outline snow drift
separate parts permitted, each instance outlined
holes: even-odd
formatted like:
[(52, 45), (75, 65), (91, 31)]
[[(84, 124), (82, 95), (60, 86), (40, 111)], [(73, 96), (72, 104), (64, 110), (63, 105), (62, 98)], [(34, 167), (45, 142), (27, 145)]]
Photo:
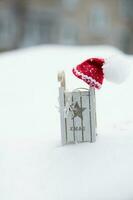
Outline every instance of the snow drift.
[[(105, 81), (101, 90), (97, 92), (98, 137), (96, 143), (92, 144), (87, 143), (76, 145), (70, 145), (62, 147), (60, 144), (60, 133), (59, 114), (56, 106), (58, 106), (58, 94), (57, 71), (65, 69), (66, 73), (68, 90), (77, 87), (85, 87), (86, 85), (74, 77), (70, 72), (73, 67), (89, 57), (106, 57), (114, 55), (123, 55), (120, 51), (112, 47), (105, 46), (93, 47), (72, 47), (44, 46), (14, 52), (1, 54), (0, 59), (0, 200), (26, 200), (33, 199), (60, 200), (101, 200), (125, 200), (133, 198), (133, 193), (132, 189), (133, 181), (133, 157), (133, 115), (132, 108), (133, 96), (132, 92), (133, 78), (132, 73), (125, 83), (118, 85), (113, 84)], [(133, 56), (126, 57), (133, 63)]]

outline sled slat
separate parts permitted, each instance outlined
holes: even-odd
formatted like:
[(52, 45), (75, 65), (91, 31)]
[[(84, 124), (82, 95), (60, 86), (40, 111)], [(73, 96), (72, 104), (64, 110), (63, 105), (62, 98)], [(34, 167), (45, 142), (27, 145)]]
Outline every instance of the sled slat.
[(64, 96), (64, 89), (65, 88), (61, 87), (59, 89), (59, 100), (60, 110), (60, 114), (61, 128), (61, 133), (62, 145), (66, 144), (67, 142), (67, 133), (66, 126), (66, 122), (64, 114), (64, 105), (65, 101)]
[(90, 114), (89, 99), (90, 92), (86, 91), (82, 93), (82, 104), (85, 109), (83, 113), (83, 120), (84, 134), (84, 141), (87, 142), (87, 141), (90, 142), (91, 140), (90, 132), (91, 134), (90, 126), (90, 116), (91, 118)]
[[(75, 135), (74, 124), (74, 120), (72, 118), (72, 113), (73, 112), (69, 111), (66, 119), (67, 124), (66, 128), (67, 136), (67, 143), (74, 143), (75, 141)], [(66, 103), (70, 103), (68, 104), (71, 105), (73, 104), (73, 95), (71, 93), (67, 92), (65, 94)]]
[[(75, 116), (74, 119), (75, 133), (75, 138), (76, 142), (82, 142), (83, 135), (82, 134), (82, 129), (83, 129), (81, 121), (82, 120), (79, 116)], [(73, 98), (74, 106), (79, 106), (81, 109), (82, 104), (81, 106), (80, 96), (80, 93), (78, 92), (73, 92)]]
[(90, 110), (90, 117), (91, 115), (90, 120), (91, 134), (91, 141), (89, 142), (95, 142), (96, 140), (96, 120), (95, 105), (95, 98), (94, 89), (92, 88), (90, 88), (90, 96), (89, 100)]

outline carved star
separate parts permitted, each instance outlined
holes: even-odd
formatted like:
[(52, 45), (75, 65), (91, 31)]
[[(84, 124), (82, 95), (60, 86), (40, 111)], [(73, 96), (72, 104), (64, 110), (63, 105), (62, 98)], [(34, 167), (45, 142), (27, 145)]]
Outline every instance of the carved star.
[(79, 105), (77, 101), (73, 107), (72, 105), (72, 110), (73, 114), (72, 119), (75, 119), (73, 118), (78, 117), (82, 119), (82, 112), (87, 108), (81, 107)]

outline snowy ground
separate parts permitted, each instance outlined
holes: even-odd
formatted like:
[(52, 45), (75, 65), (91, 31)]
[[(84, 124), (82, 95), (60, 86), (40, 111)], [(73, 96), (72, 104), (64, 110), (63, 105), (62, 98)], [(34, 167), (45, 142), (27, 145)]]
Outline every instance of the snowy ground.
[[(72, 89), (79, 86), (87, 86), (72, 75), (71, 70), (72, 67), (89, 57), (96, 56), (102, 56), (104, 57), (122, 53), (118, 50), (108, 46), (94, 47), (71, 47), (44, 46), (10, 53), (1, 54), (0, 59), (0, 200), (90, 200), (133, 200), (133, 192), (132, 188), (133, 182), (133, 113), (132, 108), (133, 96), (132, 92), (133, 80), (133, 74), (131, 74), (127, 81), (123, 84), (117, 85), (107, 82), (105, 82), (101, 90), (97, 91), (98, 138), (96, 143), (92, 144), (87, 143), (76, 145), (70, 145), (62, 147), (60, 144), (60, 133), (59, 114), (56, 107), (58, 104), (58, 91), (57, 74), (58, 70), (66, 69), (67, 77), (67, 85)], [(133, 62), (133, 56), (126, 57)]]

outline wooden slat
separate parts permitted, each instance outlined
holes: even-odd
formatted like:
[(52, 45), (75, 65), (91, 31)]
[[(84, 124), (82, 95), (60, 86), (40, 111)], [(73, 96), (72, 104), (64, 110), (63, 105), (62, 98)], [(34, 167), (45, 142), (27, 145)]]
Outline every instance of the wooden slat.
[(96, 120), (95, 105), (95, 92), (93, 88), (90, 88), (90, 99), (89, 97), (90, 101), (90, 104), (89, 102), (90, 108), (90, 114), (91, 117), (90, 120), (91, 118), (90, 122), (91, 134), (91, 142), (95, 142), (96, 140)]
[(96, 98), (95, 89), (94, 91), (94, 102), (95, 114), (95, 123), (96, 135), (97, 137), (97, 118), (96, 105)]
[(61, 129), (61, 135), (62, 145), (66, 144), (67, 142), (67, 137), (66, 139), (67, 134), (66, 131), (66, 127), (64, 113), (64, 101), (65, 103), (64, 94), (64, 89), (65, 88), (61, 87), (59, 89), (59, 97), (60, 111), (60, 115)]
[[(67, 125), (66, 123), (67, 137), (67, 143), (71, 143), (75, 142), (75, 137), (74, 124), (74, 120), (72, 118), (72, 114), (69, 110), (69, 112), (66, 119)], [(71, 93), (69, 92), (65, 92), (65, 95), (66, 103), (69, 102), (70, 106), (73, 102), (73, 97)]]
[[(83, 141), (82, 128), (81, 118), (78, 116), (77, 115), (74, 119), (75, 133), (75, 138), (76, 142), (82, 142)], [(74, 104), (78, 103), (79, 107), (82, 107), (80, 99), (80, 93), (78, 90), (77, 92), (73, 92), (73, 98)]]
[(83, 107), (87, 108), (83, 111), (82, 115), (83, 113), (83, 119), (84, 135), (84, 141), (86, 142), (88, 142), (86, 141), (91, 142), (91, 137), (90, 133), (91, 135), (91, 132), (90, 121), (91, 123), (90, 116), (91, 118), (90, 113), (90, 109), (89, 98), (90, 100), (89, 95), (90, 95), (89, 91), (83, 91), (82, 94), (82, 103)]

